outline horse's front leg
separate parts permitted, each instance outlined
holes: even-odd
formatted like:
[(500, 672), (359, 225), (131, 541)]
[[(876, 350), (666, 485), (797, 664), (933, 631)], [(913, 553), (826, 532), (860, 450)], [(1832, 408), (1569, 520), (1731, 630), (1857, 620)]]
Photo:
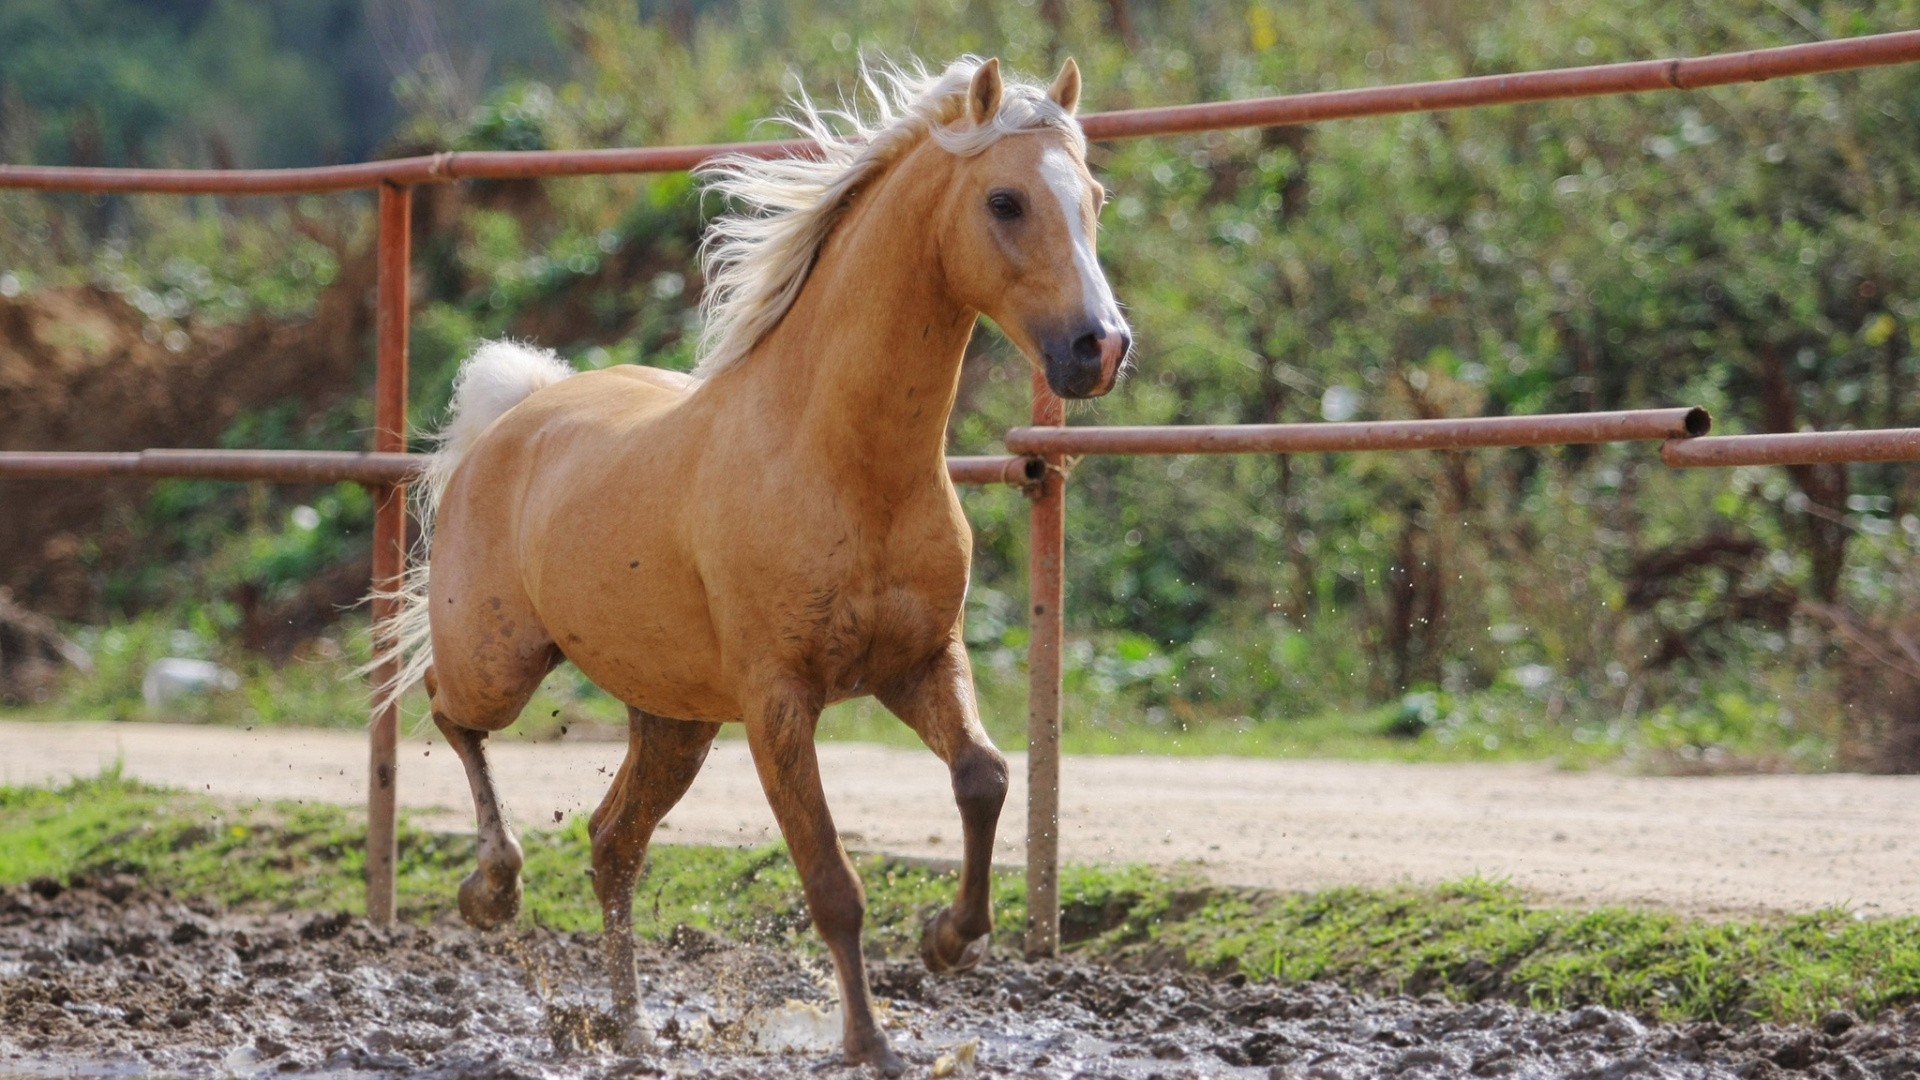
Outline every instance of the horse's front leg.
[(926, 926), (920, 945), (921, 958), (931, 972), (947, 973), (971, 970), (987, 956), (993, 924), (990, 871), (996, 828), (1008, 788), (1008, 765), (979, 722), (968, 656), (963, 643), (956, 637), (941, 653), (899, 685), (880, 694), (881, 701), (916, 732), (949, 767), (964, 836), (964, 857), (960, 885), (954, 904), (938, 913)]
[(646, 1049), (655, 1035), (640, 1013), (632, 928), (632, 909), (635, 885), (656, 826), (684, 795), (699, 772), (721, 725), (659, 718), (630, 707), (628, 753), (605, 798), (590, 819), (594, 888), (603, 910), (604, 937), (615, 1014), (629, 1049)]
[(803, 884), (809, 911), (834, 960), (844, 1014), (843, 1048), (848, 1062), (875, 1065), (888, 1078), (904, 1072), (904, 1062), (891, 1048), (875, 1017), (860, 942), (865, 906), (864, 890), (840, 843), (824, 795), (813, 741), (820, 711), (819, 699), (800, 687), (775, 686), (750, 700), (744, 716), (749, 745), (759, 776)]

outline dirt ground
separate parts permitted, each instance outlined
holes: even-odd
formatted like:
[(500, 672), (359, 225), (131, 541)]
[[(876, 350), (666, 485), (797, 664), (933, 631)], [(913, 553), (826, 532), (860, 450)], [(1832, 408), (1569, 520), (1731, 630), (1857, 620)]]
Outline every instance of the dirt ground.
[[(870, 1075), (836, 1060), (837, 1027), (824, 967), (799, 956), (721, 941), (682, 927), (662, 945), (641, 945), (644, 1006), (664, 1035), (650, 1055), (626, 1056), (603, 1049), (605, 994), (594, 934), (482, 935), (451, 924), (378, 930), (343, 915), (238, 917), (190, 908), (119, 878), (65, 888), (46, 881), (0, 893), (0, 1076), (378, 1077), (599, 1080), (636, 1076), (779, 1077)], [(880, 962), (873, 975), (895, 1045), (910, 1063), (910, 1075), (1167, 1078), (1206, 1077), (1313, 1078), (1501, 1076), (1570, 1078), (1893, 1077), (1920, 1073), (1920, 1007), (1867, 1025), (1848, 1014), (1830, 1014), (1817, 1029), (1761, 1027), (1736, 1031), (1715, 1024), (1649, 1025), (1600, 1007), (1546, 1014), (1497, 1003), (1457, 1004), (1434, 997), (1376, 999), (1315, 985), (1280, 987), (1170, 973), (1122, 973), (1067, 961), (1032, 963), (997, 957), (969, 976), (934, 979), (909, 962)]]
[[(280, 323), (262, 316), (238, 325), (205, 327), (187, 323), (188, 341), (178, 352), (165, 345), (160, 329), (124, 298), (94, 287), (47, 290), (12, 299), (0, 298), (0, 450), (130, 451), (154, 447), (212, 447), (242, 412), (282, 402), (298, 401), (301, 416), (319, 412), (356, 389), (366, 355), (363, 341), (371, 331), (373, 259), (367, 254), (342, 258), (342, 273), (310, 319)], [(45, 615), (73, 620), (91, 613), (101, 565), (129, 555), (134, 536), (111, 511), (146, 499), (150, 485), (140, 481), (0, 481), (0, 586), (8, 587), (22, 604)]]
[[(1871, 915), (1920, 914), (1920, 778), (1844, 774), (1670, 778), (1563, 772), (1536, 765), (1407, 765), (1356, 762), (1113, 757), (1068, 759), (1063, 770), (1062, 856), (1069, 861), (1184, 863), (1223, 883), (1287, 889), (1455, 880), (1473, 874), (1509, 880), (1548, 901), (1652, 905), (1699, 914), (1813, 911), (1836, 903)], [(365, 798), (366, 748), (360, 733), (147, 725), (0, 723), (0, 781), (18, 784), (89, 775), (119, 759), (130, 776), (237, 800), (306, 799), (357, 805)], [(957, 858), (959, 833), (946, 770), (927, 752), (827, 743), (820, 754), (834, 816), (850, 847), (920, 857)], [(494, 746), (495, 769), (511, 810), (522, 825), (552, 826), (555, 816), (591, 812), (625, 748), (601, 742), (524, 743), (508, 739)], [(687, 798), (662, 827), (661, 843), (760, 844), (777, 836), (742, 742), (722, 740)], [(398, 783), (403, 803), (434, 828), (472, 829), (470, 801), (456, 758), (442, 745), (420, 740), (404, 744)], [(1010, 864), (1023, 859), (1025, 763), (1017, 758), (998, 854)]]

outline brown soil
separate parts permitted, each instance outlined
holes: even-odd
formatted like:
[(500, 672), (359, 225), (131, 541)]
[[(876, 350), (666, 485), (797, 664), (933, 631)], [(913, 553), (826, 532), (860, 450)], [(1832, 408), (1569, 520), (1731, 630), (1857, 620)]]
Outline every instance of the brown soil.
[[(512, 1077), (595, 1080), (629, 1076), (796, 1077), (867, 1074), (838, 1063), (826, 973), (816, 959), (718, 939), (684, 927), (640, 951), (645, 1007), (664, 1035), (649, 1055), (613, 1053), (596, 936), (539, 931), (486, 936), (450, 924), (377, 929), (342, 915), (230, 915), (150, 892), (131, 879), (111, 878), (65, 889), (47, 880), (0, 895), (0, 1075)], [(1836, 1013), (1815, 1029), (1650, 1024), (1600, 1007), (1544, 1014), (1504, 1004), (1368, 997), (1318, 985), (1280, 987), (1178, 973), (1126, 973), (1079, 963), (990, 959), (979, 972), (956, 978), (931, 978), (912, 962), (879, 961), (873, 974), (894, 1040), (915, 1076), (1186, 1077), (1896, 1077), (1920, 1071), (1920, 1008), (1870, 1024)]]
[(84, 666), (89, 660), (59, 633), (51, 621), (14, 604), (8, 590), (0, 586), (0, 704), (17, 705), (42, 701), (51, 694), (66, 666), (77, 662)]
[[(372, 320), (367, 297), (373, 282), (373, 260), (362, 255), (343, 258), (340, 277), (323, 297), (312, 318), (288, 324), (262, 318), (227, 327), (190, 327), (191, 345), (177, 354), (153, 339), (145, 316), (119, 296), (93, 287), (49, 290), (0, 301), (0, 450), (126, 451), (165, 447), (211, 447), (242, 411), (288, 400), (298, 401), (305, 415), (319, 412), (356, 390), (366, 365)], [(103, 527), (113, 508), (137, 504), (150, 486), (142, 481), (0, 480), (0, 581), (27, 607), (63, 619), (92, 615), (96, 567), (115, 555), (116, 530)]]

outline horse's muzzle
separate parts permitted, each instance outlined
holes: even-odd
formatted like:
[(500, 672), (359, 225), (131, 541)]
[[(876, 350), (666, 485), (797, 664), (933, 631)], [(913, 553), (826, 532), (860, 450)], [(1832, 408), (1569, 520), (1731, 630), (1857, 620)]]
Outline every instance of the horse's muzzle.
[(1045, 376), (1052, 391), (1061, 398), (1078, 399), (1098, 397), (1110, 392), (1117, 382), (1131, 344), (1130, 334), (1123, 326), (1086, 326), (1073, 333), (1049, 339), (1043, 347)]

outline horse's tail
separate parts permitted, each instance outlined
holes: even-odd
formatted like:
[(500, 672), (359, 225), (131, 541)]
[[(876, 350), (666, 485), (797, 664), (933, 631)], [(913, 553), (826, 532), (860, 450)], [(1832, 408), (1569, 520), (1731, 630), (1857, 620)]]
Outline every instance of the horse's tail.
[(428, 600), (429, 554), (433, 525), (445, 487), (461, 461), (494, 422), (534, 393), (574, 373), (572, 368), (554, 353), (504, 340), (484, 343), (459, 367), (446, 424), (430, 438), (434, 445), (418, 482), (413, 485), (412, 507), (421, 532), (398, 589), (374, 592), (375, 597), (392, 603), (392, 614), (373, 627), (374, 657), (359, 673), (370, 674), (384, 668), (391, 673), (374, 687), (376, 710), (390, 707), (431, 668), (433, 662)]

